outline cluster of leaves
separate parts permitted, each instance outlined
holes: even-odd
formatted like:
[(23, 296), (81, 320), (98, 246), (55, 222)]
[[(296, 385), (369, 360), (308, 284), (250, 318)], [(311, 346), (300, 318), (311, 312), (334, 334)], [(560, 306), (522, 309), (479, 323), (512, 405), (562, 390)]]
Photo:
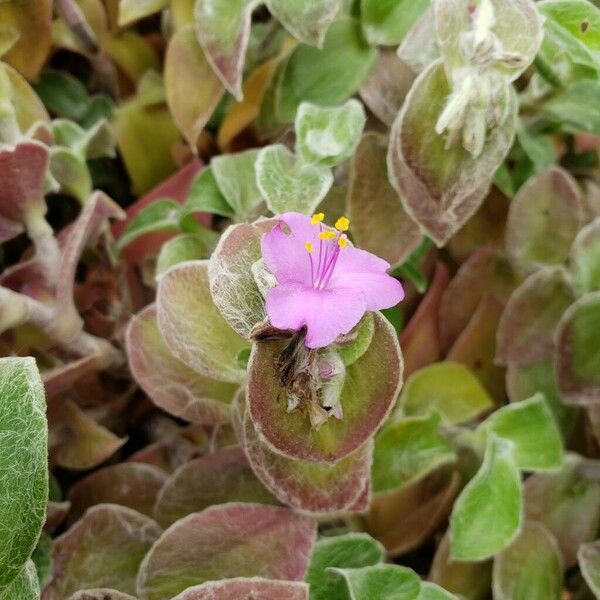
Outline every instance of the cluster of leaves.
[[(600, 117), (594, 103), (600, 95), (600, 9), (587, 0), (166, 0), (11, 0), (0, 3), (0, 238), (3, 244), (0, 315), (0, 388), (0, 599), (91, 600), (239, 599), (342, 600), (547, 599), (600, 597)], [(256, 335), (268, 322), (264, 295), (276, 284), (261, 255), (261, 238), (288, 212), (350, 216), (352, 243), (385, 259), (407, 290), (402, 305), (365, 315), (354, 329), (314, 355), (329, 375), (319, 377), (318, 402), (297, 408), (279, 369), (289, 337)]]

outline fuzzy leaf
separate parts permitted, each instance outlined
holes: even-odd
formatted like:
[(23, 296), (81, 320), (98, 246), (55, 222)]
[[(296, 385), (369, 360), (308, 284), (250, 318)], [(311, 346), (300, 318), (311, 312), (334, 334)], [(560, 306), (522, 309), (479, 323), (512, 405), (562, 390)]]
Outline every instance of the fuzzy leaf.
[[(492, 64), (493, 68), (509, 75), (513, 81), (531, 64), (539, 49), (543, 36), (542, 20), (532, 0), (491, 0), (494, 21), (490, 28), (502, 52), (519, 55), (520, 60), (516, 61)], [(469, 0), (439, 0), (434, 3), (435, 20), (438, 45), (443, 58), (448, 77), (452, 78), (453, 73), (458, 69), (469, 65), (466, 54), (461, 47), (461, 43), (466, 33), (474, 30)]]
[(579, 548), (577, 556), (581, 572), (586, 582), (596, 597), (600, 597), (600, 542), (594, 542), (582, 544)]
[(126, 344), (130, 367), (136, 380), (157, 406), (176, 416), (196, 423), (211, 424), (225, 423), (229, 421), (229, 404), (236, 389), (236, 385), (214, 380), (195, 371), (172, 354), (161, 336), (156, 319), (156, 309), (152, 304), (132, 318), (126, 333)]
[(219, 235), (209, 229), (202, 229), (194, 233), (189, 233), (178, 235), (165, 242), (161, 247), (156, 262), (156, 277), (160, 276), (171, 267), (179, 263), (192, 260), (205, 259), (211, 255)]
[(197, 28), (191, 25), (177, 30), (169, 42), (165, 59), (165, 83), (168, 104), (176, 124), (194, 151), (200, 135), (224, 92), (220, 81), (213, 72), (205, 54), (196, 37)]
[(373, 451), (372, 445), (369, 441), (353, 453), (333, 465), (324, 464), (287, 458), (274, 452), (265, 444), (261, 442), (251, 422), (240, 397), (236, 413), (234, 409), (234, 425), (251, 466), (259, 479), (282, 503), (304, 513), (322, 514), (344, 512), (352, 512), (364, 491), (369, 490), (370, 468)]
[(87, 166), (84, 160), (69, 148), (55, 147), (50, 148), (50, 173), (59, 185), (61, 191), (76, 198), (83, 204), (92, 191), (92, 180)]
[(575, 564), (577, 551), (580, 545), (595, 538), (600, 520), (600, 484), (580, 476), (577, 470), (582, 458), (570, 453), (565, 458), (563, 465), (559, 471), (552, 473), (537, 473), (530, 476), (524, 483), (525, 518), (542, 523), (555, 537), (559, 544), (564, 561), (564, 567), (568, 569)]
[(267, 0), (267, 5), (270, 11), (284, 26), (291, 34), (299, 40), (308, 44), (318, 46), (322, 45), (327, 30), (334, 19), (341, 4), (340, 0)]
[(0, 600), (39, 600), (40, 596), (40, 587), (37, 570), (35, 564), (29, 559), (21, 570), (4, 591), (0, 591)]
[(256, 183), (255, 164), (259, 150), (252, 149), (240, 153), (219, 155), (213, 158), (210, 165), (217, 185), (229, 206), (231, 206), (238, 220), (245, 220), (255, 214), (262, 201), (261, 192)]
[(345, 583), (341, 578), (329, 575), (327, 571), (330, 568), (359, 568), (378, 564), (384, 559), (385, 551), (379, 542), (364, 533), (350, 533), (343, 535), (322, 538), (318, 541), (313, 552), (306, 579), (310, 586), (310, 600), (347, 600), (347, 592)]
[(581, 229), (574, 241), (571, 251), (570, 270), (572, 274), (574, 289), (580, 294), (584, 294), (600, 290), (600, 217), (599, 217)]
[(256, 177), (258, 186), (266, 202), (268, 208), (276, 215), (290, 211), (301, 212), (305, 214), (312, 214), (326, 195), (333, 182), (333, 175), (328, 167), (306, 163), (281, 144), (264, 147), (258, 154), (256, 162)]
[(277, 452), (289, 458), (334, 463), (351, 453), (363, 444), (381, 424), (393, 406), (401, 380), (402, 360), (395, 333), (391, 325), (379, 313), (375, 313), (375, 330), (370, 347), (362, 356), (347, 368), (344, 383), (339, 402), (343, 408), (343, 420), (331, 418), (318, 430), (313, 429), (307, 416), (299, 411), (287, 412), (287, 402), (279, 400), (281, 394), (287, 394), (279, 385), (275, 367), (276, 359), (284, 345), (278, 342), (257, 344), (253, 349), (248, 367), (249, 377), (247, 388), (249, 414), (260, 438)]
[(167, 8), (169, 4), (169, 0), (122, 0), (119, 2), (118, 23), (119, 27), (125, 27), (140, 19), (150, 16)]
[(450, 520), (450, 540), (452, 557), (459, 560), (483, 560), (506, 548), (518, 534), (522, 519), (522, 504), (521, 479), (517, 464), (513, 454), (513, 444), (492, 435), (488, 439), (484, 460), (478, 472), (463, 490), (456, 502)]
[(281, 581), (275, 581), (257, 577), (251, 578), (234, 578), (219, 582), (209, 582), (189, 588), (177, 596), (172, 600), (283, 600), (308, 600), (308, 587), (303, 582)]
[(439, 435), (438, 430), (442, 420), (438, 412), (425, 416), (408, 417), (386, 424), (376, 437), (372, 472), (374, 493), (385, 493), (404, 487), (420, 479), (440, 466), (452, 462), (456, 457), (451, 445)]
[(295, 121), (295, 128), (297, 136), (296, 144), (298, 153), (306, 162), (319, 164), (330, 167), (335, 166), (343, 162), (353, 155), (359, 142), (366, 119), (365, 111), (361, 103), (353, 98), (342, 105), (334, 107), (323, 107), (304, 101), (298, 108)]
[(81, 517), (87, 509), (97, 504), (109, 503), (128, 507), (153, 518), (153, 511), (156, 498), (167, 478), (165, 473), (160, 469), (151, 465), (132, 462), (126, 462), (112, 465), (97, 470), (83, 478), (70, 488), (67, 498), (70, 503), (69, 516), (71, 523)]
[(196, 0), (194, 7), (195, 27), (196, 35), (206, 54), (207, 59), (223, 84), (239, 101), (242, 97), (241, 87), (244, 63), (250, 32), (252, 11), (259, 2), (255, 0)]
[(526, 400), (507, 405), (494, 412), (480, 427), (489, 434), (494, 434), (501, 438), (510, 440), (514, 445), (513, 453), (516, 463), (521, 470), (551, 470), (560, 467), (562, 463), (562, 442), (559, 430), (543, 395), (539, 393)]
[(430, 5), (430, 0), (400, 0), (395, 2), (376, 0), (361, 0), (361, 17), (363, 30), (367, 39), (374, 45), (398, 45)]
[(469, 369), (459, 363), (444, 362), (432, 364), (417, 371), (408, 378), (405, 384), (397, 407), (407, 416), (424, 416), (433, 411), (439, 412), (451, 423), (467, 422), (493, 407), (493, 402), (489, 395)]
[[(357, 91), (370, 71), (375, 62), (377, 54), (375, 48), (369, 46), (362, 38), (359, 24), (355, 19), (343, 18), (335, 21), (328, 30), (321, 49), (301, 43), (296, 47), (283, 65), (279, 81), (276, 77), (271, 85), (277, 85), (276, 115), (281, 122), (288, 123), (294, 120), (298, 108), (303, 101), (309, 102), (323, 106), (334, 106), (344, 102)], [(348, 65), (352, 65), (352, 69), (348, 69)]]
[(508, 548), (501, 552), (494, 560), (493, 581), (494, 599), (499, 600), (529, 600), (535, 598), (543, 598), (549, 600), (560, 600), (562, 588), (562, 559), (558, 545), (553, 535), (542, 525), (533, 521), (527, 521), (524, 525), (519, 535)]
[(543, 104), (542, 111), (561, 124), (562, 129), (569, 132), (589, 132), (600, 136), (600, 111), (593, 101), (600, 93), (600, 82), (590, 79), (582, 79), (556, 94)]
[(45, 412), (44, 391), (34, 358), (2, 358), (0, 364), (0, 522), (0, 594), (7, 593), (9, 586), (22, 570), (35, 547), (43, 525), (48, 494), (47, 443), (48, 436)]
[(458, 600), (457, 597), (451, 594), (439, 586), (433, 583), (427, 582), (422, 582), (420, 594), (417, 600)]
[(234, 217), (234, 212), (219, 189), (211, 167), (205, 167), (194, 180), (190, 188), (188, 196), (182, 208), (182, 213), (205, 212), (216, 214), (227, 217)]
[(600, 347), (597, 334), (600, 326), (600, 292), (594, 292), (583, 296), (567, 309), (561, 319), (556, 331), (555, 340), (556, 349), (555, 362), (558, 385), (560, 391), (565, 402), (572, 404), (588, 404), (600, 401)]
[(420, 593), (420, 581), (417, 575), (410, 568), (389, 564), (376, 565), (353, 569), (330, 567), (327, 572), (340, 577), (345, 581), (350, 598), (354, 600), (369, 600), (373, 598), (384, 600), (418, 600)]
[(572, 244), (583, 222), (583, 208), (580, 194), (576, 181), (566, 172), (558, 167), (538, 173), (527, 181), (521, 188), (510, 204), (506, 234), (506, 251), (513, 264), (524, 271), (533, 271), (540, 267), (561, 264), (567, 257)]
[(201, 512), (192, 514), (178, 521), (165, 531), (149, 552), (140, 568), (137, 586), (139, 600), (167, 600), (191, 586), (209, 581), (237, 577), (261, 576), (266, 578), (299, 581), (304, 577), (316, 535), (316, 524), (309, 519), (295, 514), (289, 509), (263, 505), (239, 503), (230, 503), (209, 508)]
[(574, 299), (573, 293), (563, 267), (548, 267), (529, 276), (511, 295), (500, 321), (497, 337), (496, 359), (501, 364), (527, 364), (547, 358), (551, 354), (553, 347), (553, 336), (561, 316)]
[(481, 154), (474, 158), (459, 142), (448, 148), (445, 137), (435, 132), (435, 125), (446, 103), (451, 91), (441, 62), (435, 62), (419, 75), (405, 101), (392, 130), (388, 161), (391, 180), (399, 192), (406, 211), (440, 247), (464, 224), (480, 205), (489, 190), (492, 175), (500, 165), (511, 147), (516, 129), (517, 102), (514, 90), (507, 83), (499, 101), (506, 116), (501, 125), (489, 131)]
[(257, 479), (249, 465), (242, 450), (236, 447), (221, 448), (185, 463), (172, 474), (161, 491), (156, 503), (155, 512), (157, 521), (164, 527), (168, 527), (179, 519), (214, 505), (224, 504), (228, 502), (254, 502), (258, 504), (276, 504), (275, 500)]
[(207, 261), (189, 261), (174, 266), (161, 276), (158, 287), (157, 298), (157, 312), (159, 329), (169, 350), (190, 368), (207, 377), (233, 383), (243, 381), (246, 371), (238, 366), (236, 358), (242, 349), (248, 347), (247, 342), (233, 330), (223, 318), (214, 304), (209, 289)]
[(161, 532), (157, 524), (147, 517), (131, 509), (111, 504), (98, 504), (88, 510), (78, 522), (54, 541), (54, 553), (55, 561), (53, 575), (44, 592), (44, 598), (48, 600), (63, 600), (78, 590), (107, 587), (126, 593), (135, 594), (136, 573), (141, 561)]

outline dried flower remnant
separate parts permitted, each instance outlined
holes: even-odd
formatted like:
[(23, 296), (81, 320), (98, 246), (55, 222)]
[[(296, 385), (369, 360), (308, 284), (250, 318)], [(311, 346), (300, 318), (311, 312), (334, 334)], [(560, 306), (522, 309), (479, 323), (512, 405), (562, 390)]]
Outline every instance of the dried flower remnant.
[(277, 285), (268, 291), (266, 297), (266, 311), (272, 325), (278, 329), (300, 330), (306, 328), (305, 346), (310, 349), (322, 348), (334, 342), (340, 335), (347, 334), (360, 320), (366, 312), (392, 307), (404, 298), (402, 284), (387, 273), (389, 263), (368, 252), (352, 247), (346, 235), (350, 222), (344, 217), (339, 218), (334, 228), (323, 225), (324, 215), (320, 213), (310, 217), (290, 211), (280, 216), (278, 224), (261, 238), (261, 249), (264, 262), (277, 279)]

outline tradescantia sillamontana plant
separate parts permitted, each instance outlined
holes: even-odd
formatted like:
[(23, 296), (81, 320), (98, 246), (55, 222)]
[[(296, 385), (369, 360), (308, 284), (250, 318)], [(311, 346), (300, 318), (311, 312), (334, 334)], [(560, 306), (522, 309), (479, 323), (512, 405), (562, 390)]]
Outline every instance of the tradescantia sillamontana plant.
[[(1, 364), (0, 514), (22, 515), (17, 527), (0, 527), (0, 598), (147, 600), (249, 599), (332, 600), (547, 599), (600, 597), (598, 448), (599, 432), (599, 124), (595, 103), (600, 93), (600, 10), (590, 0), (151, 0), (21, 0), (0, 3), (0, 233), (4, 270), (0, 278), (0, 339), (5, 355), (35, 355), (46, 393), (48, 434), (44, 425), (41, 383), (31, 359), (7, 358)], [(118, 204), (129, 209), (125, 227), (108, 228), (108, 219), (125, 217)], [(46, 442), (52, 475), (46, 487)]]

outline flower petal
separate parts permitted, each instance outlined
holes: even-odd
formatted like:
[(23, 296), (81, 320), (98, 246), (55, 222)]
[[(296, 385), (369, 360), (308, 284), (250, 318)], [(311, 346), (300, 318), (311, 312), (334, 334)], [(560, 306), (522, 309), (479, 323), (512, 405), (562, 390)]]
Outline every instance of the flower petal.
[[(309, 217), (300, 213), (290, 212), (278, 216), (279, 223), (270, 231), (263, 235), (261, 242), (261, 250), (263, 258), (267, 266), (280, 283), (288, 283), (292, 282), (310, 285), (311, 281), (310, 259), (309, 254), (305, 247), (307, 241), (311, 242), (316, 249), (318, 245), (318, 239), (319, 227), (311, 225)], [(315, 261), (316, 255), (312, 255)]]
[(360, 320), (366, 311), (366, 302), (364, 294), (357, 288), (343, 288), (319, 290), (293, 283), (277, 286), (268, 292), (266, 300), (266, 310), (272, 325), (277, 328), (299, 330), (303, 325), (307, 326), (306, 346), (310, 348), (325, 347), (334, 341), (338, 336), (349, 332)]
[(392, 307), (404, 298), (404, 291), (401, 283), (386, 272), (390, 265), (384, 260), (369, 252), (348, 245), (340, 253), (334, 272), (328, 285), (329, 289), (350, 288), (362, 292), (365, 298), (368, 312)]

